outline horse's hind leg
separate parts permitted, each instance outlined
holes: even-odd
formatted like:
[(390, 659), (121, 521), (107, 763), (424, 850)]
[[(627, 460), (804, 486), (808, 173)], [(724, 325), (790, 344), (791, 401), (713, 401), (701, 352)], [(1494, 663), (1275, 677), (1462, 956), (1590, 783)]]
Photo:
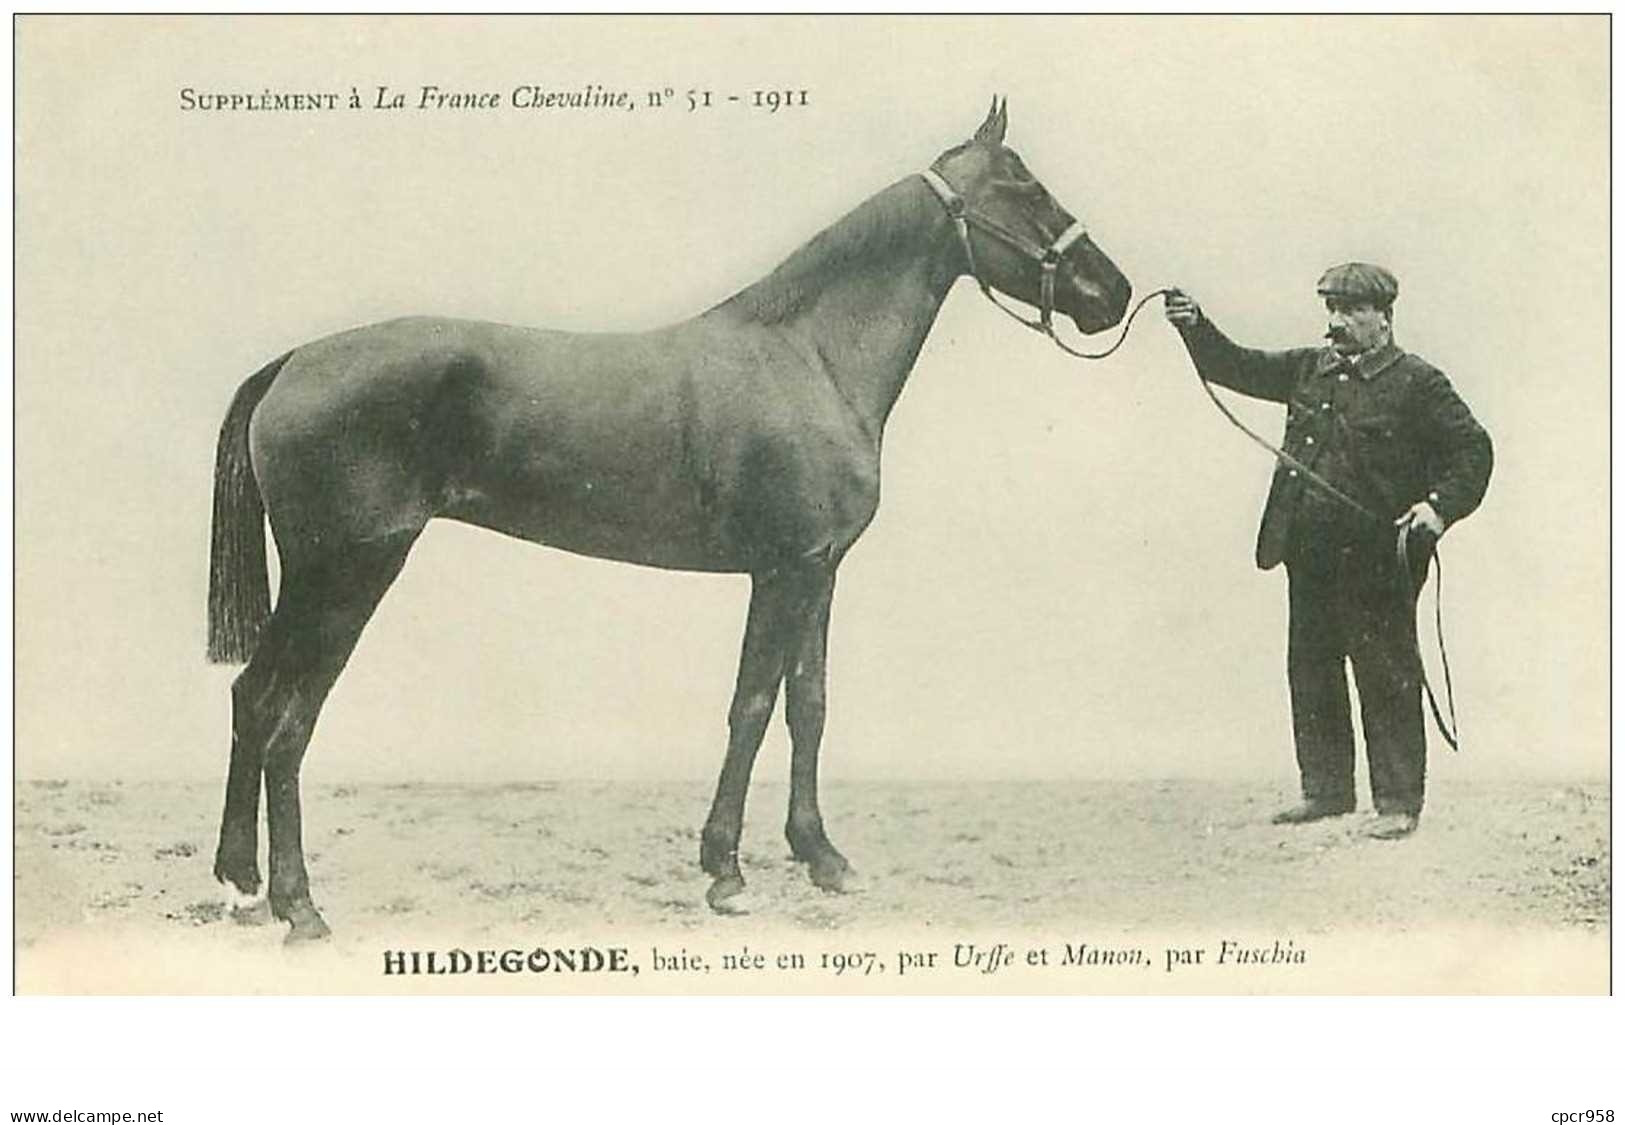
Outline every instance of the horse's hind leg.
[(786, 720), (792, 743), (791, 782), (786, 837), (795, 858), (808, 864), (814, 884), (825, 890), (842, 891), (851, 872), (849, 863), (827, 838), (818, 803), (818, 762), (825, 721), (827, 640), (834, 578), (832, 571), (813, 606), (809, 622), (792, 657), (786, 676)]
[(383, 594), (398, 573), (418, 532), (414, 531), (367, 543), (347, 545), (289, 564), (283, 578), (276, 608), (266, 627), (268, 635), (234, 693), (240, 729), (263, 764), (269, 834), (269, 898), (272, 915), (291, 924), (290, 941), (324, 937), (329, 931), (311, 901), (301, 838), (300, 767), (320, 709)]
[(745, 888), (737, 859), (745, 799), (755, 758), (775, 704), (790, 649), (797, 643), (823, 570), (806, 564), (754, 575), (752, 591), (734, 696), (729, 713), (729, 744), (711, 809), (701, 837), (701, 867), (714, 880), (706, 899), (713, 909), (720, 910)]
[[(276, 677), (285, 676), (292, 609), (272, 614), (261, 629), (251, 659), (232, 684), (231, 744), (223, 814), (214, 865), (214, 876), (251, 900), (260, 893), (262, 886), (258, 855), (258, 826), (266, 736), (263, 717), (266, 702), (280, 691)], [(233, 913), (242, 921), (255, 922), (270, 920), (262, 902)], [(283, 582), (285, 596), (291, 589), (291, 581)]]
[[(230, 756), (220, 834), (214, 864), (214, 874), (217, 880), (228, 883), (244, 896), (254, 897), (261, 888), (261, 877), (257, 859), (258, 841), (258, 817), (261, 788), (261, 762), (258, 755), (258, 746), (245, 739), (241, 727), (242, 708), (238, 700), (239, 688), (248, 674), (246, 670), (232, 684), (233, 714)], [(261, 651), (265, 647), (262, 633)]]
[[(214, 878), (229, 885), (247, 899), (253, 900), (261, 891), (261, 875), (258, 863), (258, 823), (263, 764), (261, 740), (244, 727), (251, 710), (244, 701), (257, 690), (253, 686), (265, 667), (274, 664), (278, 633), (269, 621), (262, 630), (254, 658), (232, 685), (232, 736), (224, 807), (214, 866)], [(233, 915), (240, 921), (255, 923), (269, 920), (262, 902), (234, 905)]]

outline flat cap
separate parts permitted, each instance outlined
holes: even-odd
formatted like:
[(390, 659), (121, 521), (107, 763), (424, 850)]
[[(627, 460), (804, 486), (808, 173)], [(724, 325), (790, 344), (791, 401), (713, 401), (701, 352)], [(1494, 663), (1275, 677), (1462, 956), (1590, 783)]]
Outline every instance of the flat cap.
[(1393, 274), (1380, 266), (1358, 262), (1350, 262), (1327, 269), (1317, 284), (1317, 293), (1323, 297), (1336, 297), (1369, 303), (1377, 307), (1390, 307), (1398, 295), (1398, 283)]

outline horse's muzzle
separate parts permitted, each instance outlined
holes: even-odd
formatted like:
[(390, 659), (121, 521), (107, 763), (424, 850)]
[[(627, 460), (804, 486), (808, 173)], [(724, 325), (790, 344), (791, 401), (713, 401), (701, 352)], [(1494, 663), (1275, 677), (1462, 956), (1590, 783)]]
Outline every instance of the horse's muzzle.
[(1080, 332), (1089, 335), (1114, 327), (1122, 321), (1132, 298), (1132, 285), (1120, 275), (1111, 281), (1106, 287), (1074, 275), (1072, 281), (1076, 296), (1071, 308), (1066, 309), (1068, 315)]

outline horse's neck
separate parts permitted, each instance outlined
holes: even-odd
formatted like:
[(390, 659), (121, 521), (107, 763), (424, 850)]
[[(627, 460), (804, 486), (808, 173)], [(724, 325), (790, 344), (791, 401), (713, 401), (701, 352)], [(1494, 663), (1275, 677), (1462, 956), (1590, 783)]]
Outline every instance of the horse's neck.
[(913, 176), (879, 193), (809, 242), (769, 276), (723, 305), (790, 335), (810, 361), (822, 367), (877, 440), (948, 291), (960, 271), (958, 246), (944, 210), (923, 182)]

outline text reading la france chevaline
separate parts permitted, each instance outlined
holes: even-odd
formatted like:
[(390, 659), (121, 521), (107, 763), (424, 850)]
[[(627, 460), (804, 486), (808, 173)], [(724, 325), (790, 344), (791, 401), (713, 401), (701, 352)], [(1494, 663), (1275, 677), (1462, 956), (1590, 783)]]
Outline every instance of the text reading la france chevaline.
[(520, 84), (505, 92), (453, 90), (430, 84), (405, 89), (383, 85), (364, 88), (351, 86), (347, 93), (319, 90), (202, 90), (189, 86), (178, 90), (181, 111), (240, 112), (414, 111), (567, 110), (632, 111), (641, 106), (648, 109), (685, 108), (690, 112), (733, 104), (774, 113), (781, 109), (810, 105), (807, 89), (749, 90), (735, 93), (694, 88), (683, 91), (668, 86), (637, 91), (610, 89), (594, 82), (577, 87), (552, 89), (536, 84)]

